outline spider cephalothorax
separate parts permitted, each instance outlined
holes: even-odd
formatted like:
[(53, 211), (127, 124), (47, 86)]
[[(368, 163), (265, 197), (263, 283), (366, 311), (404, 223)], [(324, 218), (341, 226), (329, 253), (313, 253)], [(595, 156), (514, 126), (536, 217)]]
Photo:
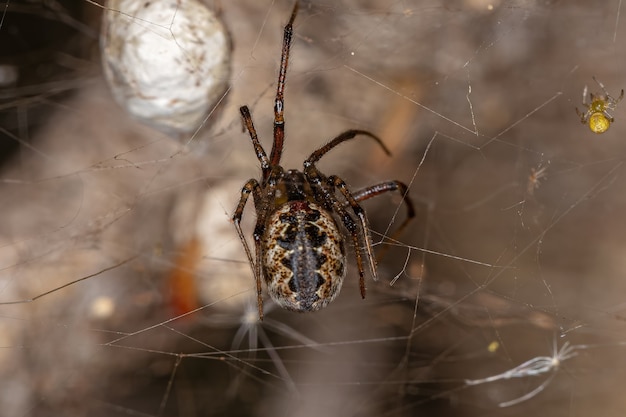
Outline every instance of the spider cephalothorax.
[[(407, 208), (407, 217), (400, 230), (415, 216), (414, 209), (405, 184), (395, 180), (383, 182), (354, 192), (336, 175), (326, 176), (317, 169), (316, 162), (334, 147), (359, 135), (369, 137), (377, 142), (388, 155), (388, 150), (378, 137), (364, 130), (347, 130), (313, 152), (303, 163), (303, 171), (293, 170), (285, 171), (280, 164), (284, 141), (284, 88), (294, 21), (299, 7), (296, 3), (289, 21), (285, 27), (277, 91), (274, 107), (274, 124), (273, 145), (269, 158), (260, 143), (247, 106), (240, 107), (240, 111), (262, 169), (261, 180), (251, 179), (243, 186), (239, 203), (233, 216), (233, 220), (251, 266), (256, 281), (259, 315), (263, 317), (261, 281), (265, 281), (269, 294), (277, 304), (289, 310), (302, 312), (319, 310), (329, 304), (339, 293), (346, 271), (346, 254), (344, 238), (336, 219), (340, 220), (352, 239), (360, 278), (360, 293), (365, 297), (363, 250), (372, 274), (376, 280), (376, 262), (373, 252), (368, 218), (358, 203), (389, 191), (399, 191)], [(257, 215), (256, 225), (253, 234), (255, 255), (251, 251), (240, 225), (245, 205), (251, 193)]]

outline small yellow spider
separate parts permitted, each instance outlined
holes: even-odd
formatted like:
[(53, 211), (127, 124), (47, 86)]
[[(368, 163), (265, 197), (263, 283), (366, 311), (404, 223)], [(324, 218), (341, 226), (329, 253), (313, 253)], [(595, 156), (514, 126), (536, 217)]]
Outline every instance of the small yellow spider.
[(609, 94), (603, 84), (594, 77), (591, 78), (599, 85), (602, 90), (603, 94), (599, 94), (589, 93), (591, 103), (586, 102), (588, 90), (587, 86), (584, 87), (582, 104), (588, 109), (583, 115), (576, 107), (576, 112), (580, 118), (583, 124), (587, 124), (592, 132), (600, 134), (607, 131), (614, 119), (606, 110), (615, 110), (618, 104), (624, 96), (624, 91), (622, 88), (620, 96), (616, 99)]

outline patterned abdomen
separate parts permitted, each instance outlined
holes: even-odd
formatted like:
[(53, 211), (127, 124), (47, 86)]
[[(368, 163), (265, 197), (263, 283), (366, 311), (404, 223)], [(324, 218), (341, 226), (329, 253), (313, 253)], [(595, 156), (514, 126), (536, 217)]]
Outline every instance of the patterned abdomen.
[(324, 307), (338, 295), (346, 272), (344, 241), (336, 223), (330, 214), (315, 203), (304, 201), (288, 201), (271, 214), (266, 225), (263, 246), (265, 250), (262, 257), (264, 278), (268, 291), (275, 302), (284, 308), (300, 312), (315, 311)]

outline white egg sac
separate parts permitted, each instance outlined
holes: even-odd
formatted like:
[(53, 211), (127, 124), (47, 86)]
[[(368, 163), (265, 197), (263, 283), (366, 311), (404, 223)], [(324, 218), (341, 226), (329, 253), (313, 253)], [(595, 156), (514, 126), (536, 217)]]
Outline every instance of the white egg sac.
[(197, 0), (108, 0), (103, 18), (102, 32), (100, 40), (104, 73), (116, 101), (134, 117), (162, 131), (169, 133), (187, 133), (197, 129), (225, 92), (228, 85), (230, 69), (231, 43), (226, 29), (214, 13)]

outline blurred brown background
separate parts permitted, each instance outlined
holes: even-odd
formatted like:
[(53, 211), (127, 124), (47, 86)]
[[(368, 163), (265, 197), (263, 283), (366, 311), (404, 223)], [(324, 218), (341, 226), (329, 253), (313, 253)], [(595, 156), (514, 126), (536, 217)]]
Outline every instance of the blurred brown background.
[[(616, 1), (482, 2), (372, 1), (301, 2), (286, 87), (286, 168), (298, 168), (310, 152), (346, 128), (366, 129), (379, 134), (394, 153), (390, 159), (366, 140), (344, 144), (319, 162), (323, 173), (340, 175), (354, 189), (391, 178), (408, 182), (419, 216), (379, 262), (379, 282), (368, 279), (368, 298), (360, 300), (353, 256), (342, 293), (326, 310), (305, 316), (283, 311), (266, 300), (266, 320), (258, 324), (251, 273), (230, 219), (244, 181), (261, 173), (237, 109), (249, 104), (262, 143), (269, 148), (282, 32), (292, 1), (241, 1), (207, 3), (220, 12), (233, 38), (231, 90), (198, 134), (172, 138), (133, 121), (114, 103), (100, 74), (98, 42), (101, 8), (90, 2), (3, 2), (0, 53), (3, 75), (1, 120), (0, 227), (0, 302), (27, 301), (0, 305), (0, 416), (204, 416), (208, 415), (259, 416), (406, 416), (431, 414), (460, 416), (579, 415), (624, 416), (626, 403), (619, 390), (626, 383), (624, 318), (626, 281), (624, 270), (624, 106), (612, 112), (615, 122), (605, 134), (593, 135), (575, 114), (585, 84), (592, 93), (601, 91), (591, 78), (598, 78), (615, 98), (624, 86), (626, 26)], [(464, 383), (504, 372), (534, 357), (550, 356), (568, 341), (578, 355), (524, 376), (469, 386)], [(401, 201), (392, 195), (365, 202), (377, 242), (405, 217)], [(248, 234), (255, 213), (246, 211)], [(547, 381), (539, 393), (520, 401)], [(519, 398), (520, 404), (498, 407)]]

